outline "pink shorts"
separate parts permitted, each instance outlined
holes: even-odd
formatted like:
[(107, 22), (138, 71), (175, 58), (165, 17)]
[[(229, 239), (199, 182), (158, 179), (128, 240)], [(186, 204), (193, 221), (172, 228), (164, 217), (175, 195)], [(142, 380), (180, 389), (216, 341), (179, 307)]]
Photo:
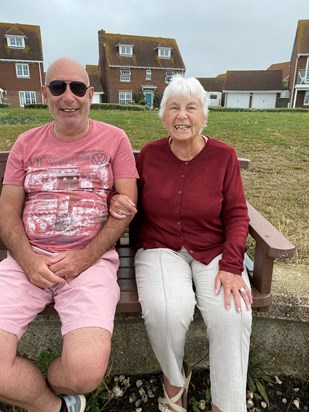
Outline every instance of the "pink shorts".
[[(49, 303), (53, 303), (61, 321), (61, 332), (63, 336), (73, 330), (86, 327), (97, 327), (106, 329), (112, 333), (113, 329), (116, 306), (119, 300), (120, 292), (117, 280), (117, 271), (119, 264), (119, 258), (116, 250), (109, 250), (95, 264), (75, 278), (68, 278), (65, 283), (51, 288), (43, 289), (31, 284), (21, 268), (13, 258), (9, 256), (0, 263), (0, 329), (16, 335), (19, 340), (26, 330), (28, 325)], [(35, 252), (52, 255), (51, 253), (34, 248)]]

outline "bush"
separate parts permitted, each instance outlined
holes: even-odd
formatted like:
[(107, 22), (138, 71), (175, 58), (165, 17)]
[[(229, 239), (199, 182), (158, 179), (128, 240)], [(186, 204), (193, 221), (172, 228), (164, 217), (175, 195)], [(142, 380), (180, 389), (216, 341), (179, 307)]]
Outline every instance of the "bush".
[(34, 103), (36, 104), (32, 103), (34, 104), (25, 104), (24, 107), (26, 109), (46, 109), (49, 107), (46, 104), (42, 103)]
[(219, 106), (209, 106), (209, 111), (232, 112), (294, 112), (292, 113), (299, 112), (308, 113), (309, 109), (303, 108), (285, 108), (281, 107), (269, 109), (264, 109), (244, 108), (230, 108)]
[(1, 108), (6, 109), (11, 109), (12, 107), (12, 105), (7, 103), (0, 103), (0, 110)]
[(93, 110), (122, 110), (141, 111), (145, 111), (146, 109), (146, 107), (144, 106), (132, 104), (123, 105), (114, 103), (93, 103), (90, 108)]

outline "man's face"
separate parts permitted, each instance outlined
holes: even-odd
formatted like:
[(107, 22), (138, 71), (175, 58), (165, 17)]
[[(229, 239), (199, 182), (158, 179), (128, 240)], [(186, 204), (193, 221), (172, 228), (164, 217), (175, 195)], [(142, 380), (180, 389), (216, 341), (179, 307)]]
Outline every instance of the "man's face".
[[(71, 136), (78, 135), (81, 131), (85, 129), (88, 122), (88, 117), (93, 95), (93, 87), (89, 87), (89, 81), (85, 72), (82, 67), (69, 61), (64, 61), (54, 64), (47, 73), (46, 82), (47, 86), (42, 87), (43, 96), (55, 121), (55, 131), (63, 136)], [(86, 85), (86, 88), (82, 84)]]

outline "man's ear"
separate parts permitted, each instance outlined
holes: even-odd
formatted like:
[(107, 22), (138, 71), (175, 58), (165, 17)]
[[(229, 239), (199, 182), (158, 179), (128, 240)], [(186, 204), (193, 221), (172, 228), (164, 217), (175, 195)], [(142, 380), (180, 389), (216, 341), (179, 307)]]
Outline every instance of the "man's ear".
[(41, 86), (41, 90), (43, 97), (44, 103), (47, 103), (48, 99), (47, 93), (47, 89), (45, 85), (43, 85)]

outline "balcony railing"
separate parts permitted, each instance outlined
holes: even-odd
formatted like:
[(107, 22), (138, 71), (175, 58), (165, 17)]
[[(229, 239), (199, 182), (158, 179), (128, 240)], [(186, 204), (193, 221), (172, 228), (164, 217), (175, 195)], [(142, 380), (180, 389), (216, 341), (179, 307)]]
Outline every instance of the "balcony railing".
[(309, 85), (309, 70), (299, 70), (298, 72), (297, 81), (297, 85)]

